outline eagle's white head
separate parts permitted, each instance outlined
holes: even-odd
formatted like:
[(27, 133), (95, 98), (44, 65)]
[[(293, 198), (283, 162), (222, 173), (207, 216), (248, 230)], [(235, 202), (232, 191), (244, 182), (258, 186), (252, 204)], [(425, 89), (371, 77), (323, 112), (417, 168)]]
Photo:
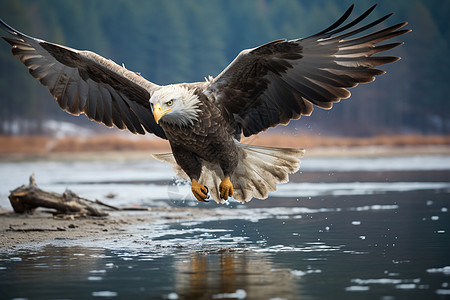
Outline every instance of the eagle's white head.
[(164, 86), (154, 92), (150, 99), (150, 103), (156, 123), (162, 122), (182, 126), (193, 125), (194, 121), (198, 119), (199, 115), (199, 107), (200, 101), (197, 95), (196, 96), (193, 89), (188, 89), (186, 86), (176, 85), (170, 85)]

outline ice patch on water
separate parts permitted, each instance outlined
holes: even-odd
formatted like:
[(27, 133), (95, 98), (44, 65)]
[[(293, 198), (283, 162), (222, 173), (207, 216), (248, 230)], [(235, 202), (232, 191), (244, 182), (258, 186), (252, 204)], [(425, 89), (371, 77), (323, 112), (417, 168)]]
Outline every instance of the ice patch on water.
[(378, 205), (370, 205), (358, 207), (353, 207), (349, 208), (349, 210), (354, 211), (367, 211), (386, 210), (394, 210), (399, 208), (399, 206), (397, 205), (380, 205), (376, 204)]
[(350, 286), (345, 288), (346, 291), (355, 292), (361, 292), (370, 290), (370, 287), (368, 286)]
[(275, 197), (298, 197), (317, 196), (332, 195), (336, 196), (351, 195), (363, 195), (376, 194), (390, 192), (402, 192), (420, 190), (427, 190), (450, 189), (450, 183), (446, 182), (344, 182), (340, 183), (289, 183), (278, 186), (278, 190), (269, 195)]
[(298, 277), (302, 277), (309, 274), (317, 273), (321, 273), (323, 271), (319, 269), (314, 269), (316, 270), (309, 270), (305, 271), (297, 270), (291, 270), (291, 274)]
[(173, 292), (171, 294), (170, 292), (167, 296), (167, 299), (174, 300), (180, 299), (179, 298), (179, 297), (177, 293)]
[(246, 291), (242, 289), (238, 289), (233, 293), (225, 293), (217, 294), (212, 296), (213, 299), (245, 299), (247, 295)]
[(102, 274), (106, 273), (106, 270), (102, 269), (104, 270), (90, 270), (89, 273), (94, 274)]
[(378, 278), (366, 279), (356, 278), (351, 280), (352, 283), (357, 284), (357, 286), (361, 286), (364, 287), (376, 284), (377, 285), (394, 285), (396, 289), (401, 289), (406, 290), (415, 289), (422, 286), (417, 285), (421, 282), (420, 278), (409, 279), (389, 278)]
[(113, 291), (94, 291), (93, 293), (92, 291), (92, 296), (95, 297), (114, 297), (118, 296), (118, 293)]
[(422, 155), (420, 156), (386, 157), (354, 158), (350, 157), (336, 158), (308, 158), (303, 159), (301, 169), (304, 171), (366, 171), (403, 171), (426, 170), (450, 170), (450, 156), (446, 155)]
[(445, 275), (450, 275), (450, 266), (444, 266), (446, 267), (438, 268), (432, 268), (425, 270), (429, 273), (443, 273)]
[(320, 252), (332, 252), (339, 251), (345, 246), (339, 245), (327, 245), (323, 243), (308, 243), (303, 246), (296, 246), (298, 247), (282, 245), (267, 246), (263, 248), (249, 246), (248, 249), (257, 253), (269, 253), (292, 252), (303, 252), (307, 253)]
[(365, 279), (355, 278), (357, 279), (352, 279), (351, 282), (362, 285), (375, 284), (399, 284), (403, 282), (403, 280), (401, 279), (384, 278), (370, 279)]
[(99, 276), (89, 276), (87, 279), (87, 280), (92, 281), (99, 281), (103, 280), (103, 278)]
[(398, 289), (408, 290), (412, 289), (416, 289), (417, 285), (413, 283), (408, 283), (410, 284), (401, 284), (394, 286)]

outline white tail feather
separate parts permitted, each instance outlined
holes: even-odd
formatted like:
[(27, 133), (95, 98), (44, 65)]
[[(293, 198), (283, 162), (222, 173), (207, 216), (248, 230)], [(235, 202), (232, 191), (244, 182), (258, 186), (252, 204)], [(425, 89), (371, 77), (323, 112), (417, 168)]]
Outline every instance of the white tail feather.
[[(300, 166), (300, 158), (304, 156), (304, 149), (286, 148), (281, 148), (254, 146), (238, 143), (238, 147), (240, 151), (238, 164), (230, 179), (233, 185), (234, 191), (233, 198), (243, 203), (247, 202), (254, 198), (264, 199), (268, 197), (268, 193), (276, 190), (276, 185), (288, 182), (289, 178), (288, 174), (296, 173)], [(223, 172), (218, 164), (209, 162), (202, 160), (202, 172), (198, 182), (208, 187), (210, 194), (215, 201), (219, 203), (225, 203), (220, 197), (218, 188), (224, 176)], [(177, 175), (184, 179), (189, 180), (187, 175), (177, 164), (171, 152), (166, 154), (155, 154), (154, 156), (159, 160), (172, 164)]]

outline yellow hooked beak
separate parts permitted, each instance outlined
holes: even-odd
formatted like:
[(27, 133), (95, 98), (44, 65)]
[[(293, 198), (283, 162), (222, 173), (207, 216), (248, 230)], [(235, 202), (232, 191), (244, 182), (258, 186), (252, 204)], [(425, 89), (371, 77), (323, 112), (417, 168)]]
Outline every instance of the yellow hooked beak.
[(157, 124), (159, 123), (160, 118), (169, 112), (173, 110), (171, 109), (162, 110), (161, 106), (158, 102), (154, 107), (154, 112), (153, 110), (154, 116), (154, 118)]

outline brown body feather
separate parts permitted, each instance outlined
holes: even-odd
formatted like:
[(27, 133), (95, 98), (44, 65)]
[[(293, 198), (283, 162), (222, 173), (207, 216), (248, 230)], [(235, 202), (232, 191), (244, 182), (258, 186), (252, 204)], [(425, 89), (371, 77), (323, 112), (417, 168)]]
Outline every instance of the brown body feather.
[(170, 143), (175, 159), (191, 179), (199, 180), (202, 166), (201, 160), (203, 160), (220, 165), (225, 176), (230, 176), (237, 165), (238, 161), (238, 149), (233, 138), (235, 130), (226, 116), (214, 103), (210, 101), (201, 93), (196, 93), (200, 101), (198, 109), (199, 113), (199, 117), (191, 125), (183, 126), (167, 123), (163, 121), (160, 124), (164, 131)]

